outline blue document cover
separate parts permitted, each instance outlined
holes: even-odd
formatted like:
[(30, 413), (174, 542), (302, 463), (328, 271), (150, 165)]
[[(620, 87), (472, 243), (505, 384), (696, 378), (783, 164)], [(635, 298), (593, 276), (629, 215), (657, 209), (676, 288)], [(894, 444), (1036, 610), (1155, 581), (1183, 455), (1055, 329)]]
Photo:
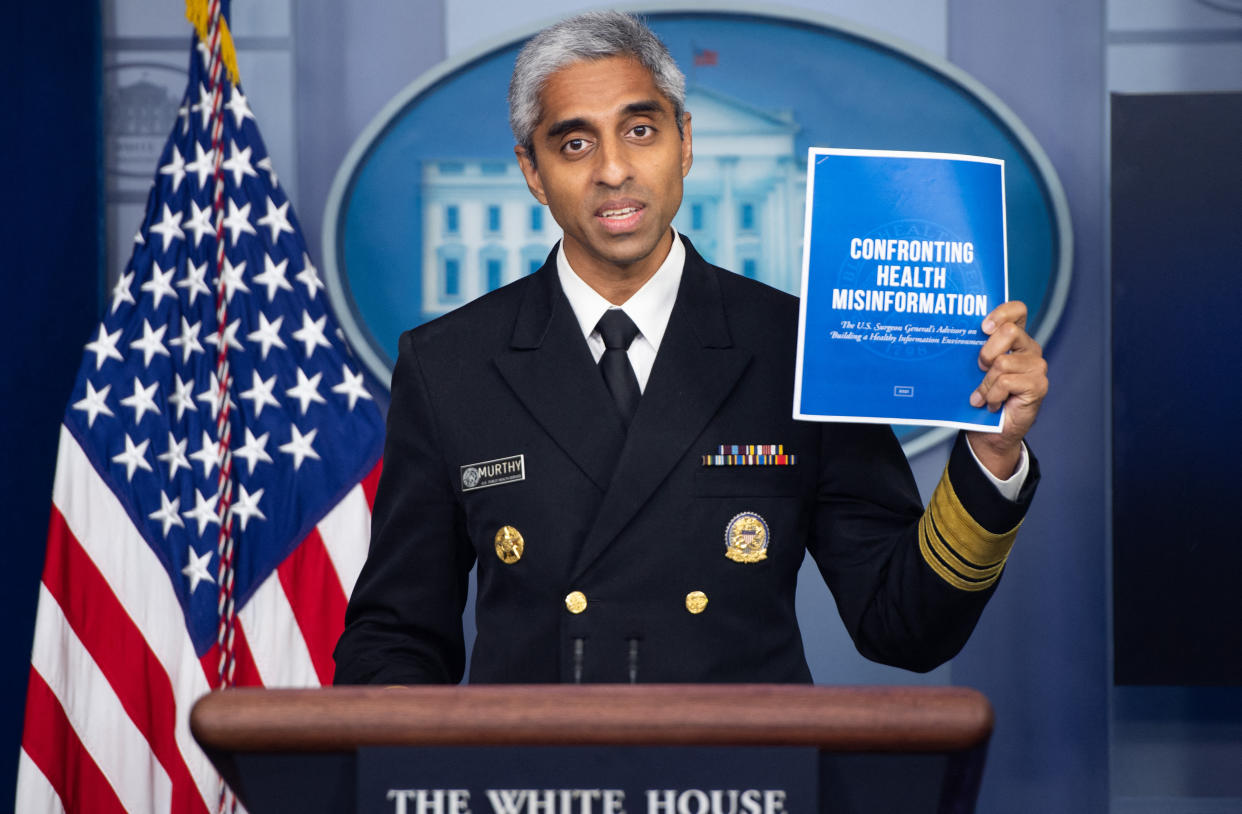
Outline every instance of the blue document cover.
[(1003, 161), (991, 158), (933, 153), (811, 148), (809, 161), (794, 418), (808, 420), (932, 425), (999, 432), (1004, 414), (970, 406), (969, 397), (983, 378), (976, 359), (987, 337), (979, 328), (985, 316), (1008, 297)]

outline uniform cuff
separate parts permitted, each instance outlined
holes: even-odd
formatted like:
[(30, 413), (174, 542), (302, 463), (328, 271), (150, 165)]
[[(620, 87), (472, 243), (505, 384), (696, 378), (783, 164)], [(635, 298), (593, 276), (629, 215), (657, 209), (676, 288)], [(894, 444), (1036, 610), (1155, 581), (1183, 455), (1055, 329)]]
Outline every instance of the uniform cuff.
[(945, 471), (931, 498), (919, 525), (920, 552), (929, 567), (953, 587), (967, 591), (979, 591), (989, 588), (998, 580), (1038, 480), (1038, 466), (1032, 455), (1028, 461), (1028, 469), (1013, 501), (1002, 496), (984, 469), (978, 464), (963, 434), (959, 434)]

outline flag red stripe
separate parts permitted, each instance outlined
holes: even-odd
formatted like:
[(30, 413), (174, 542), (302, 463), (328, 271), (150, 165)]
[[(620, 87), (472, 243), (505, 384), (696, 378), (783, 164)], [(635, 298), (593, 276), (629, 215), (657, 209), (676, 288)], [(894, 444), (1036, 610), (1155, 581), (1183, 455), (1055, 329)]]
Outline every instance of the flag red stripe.
[(238, 624), (235, 629), (234, 646), (234, 656), (236, 663), (234, 686), (264, 686), (242, 626)]
[(314, 529), (302, 543), (277, 569), (280, 581), (306, 645), (320, 683), (331, 686), (335, 669), (332, 652), (343, 630), (346, 599), (338, 576), (319, 532)]
[(42, 771), (68, 811), (72, 811), (125, 814), (122, 804), (111, 786), (74, 731), (54, 694), (37, 670), (31, 668), (28, 687), (23, 747), (33, 763)]
[(153, 753), (167, 773), (172, 785), (172, 811), (207, 813), (207, 807), (182, 756), (175, 737), (176, 697), (166, 669), (151, 650), (103, 576), (73, 535), (58, 508), (54, 506), (49, 526), (49, 538), (43, 583), (62, 610), (68, 623), (105, 676), (126, 712), (150, 745)]
[[(263, 683), (256, 666), (248, 643), (240, 624), (234, 626), (234, 658), (235, 664), (233, 686), (262, 687)], [(220, 685), (218, 678), (219, 662), (219, 644), (213, 644), (211, 648), (198, 659), (212, 689), (218, 689)]]
[(373, 507), (380, 477), (382, 472), (383, 462), (381, 457), (372, 470), (361, 482), (362, 487), (366, 496), (368, 506)]

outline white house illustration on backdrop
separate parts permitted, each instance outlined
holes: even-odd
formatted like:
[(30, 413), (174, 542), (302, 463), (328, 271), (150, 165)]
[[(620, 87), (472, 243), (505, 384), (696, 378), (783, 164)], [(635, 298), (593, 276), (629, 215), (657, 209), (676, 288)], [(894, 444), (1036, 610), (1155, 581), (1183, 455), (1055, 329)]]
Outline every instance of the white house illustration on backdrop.
[[(687, 92), (687, 108), (693, 115), (694, 165), (685, 183), (683, 203), (673, 225), (711, 262), (795, 294), (799, 288), (806, 166), (797, 154), (794, 140), (799, 128), (790, 112), (771, 113), (711, 90), (693, 86)], [(432, 319), (480, 295), (539, 269), (561, 232), (549, 213), (531, 197), (515, 160), (463, 159), (425, 160), (422, 171), (423, 319)]]

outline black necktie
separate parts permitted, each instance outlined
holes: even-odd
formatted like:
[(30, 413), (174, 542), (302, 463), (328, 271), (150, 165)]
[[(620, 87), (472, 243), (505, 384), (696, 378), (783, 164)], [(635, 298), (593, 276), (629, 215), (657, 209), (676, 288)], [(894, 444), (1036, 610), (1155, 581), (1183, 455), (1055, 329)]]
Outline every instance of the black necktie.
[(637, 406), (641, 393), (636, 376), (628, 358), (628, 348), (640, 330), (622, 309), (608, 309), (595, 326), (605, 343), (605, 350), (598, 364), (606, 385), (611, 393), (627, 428)]

